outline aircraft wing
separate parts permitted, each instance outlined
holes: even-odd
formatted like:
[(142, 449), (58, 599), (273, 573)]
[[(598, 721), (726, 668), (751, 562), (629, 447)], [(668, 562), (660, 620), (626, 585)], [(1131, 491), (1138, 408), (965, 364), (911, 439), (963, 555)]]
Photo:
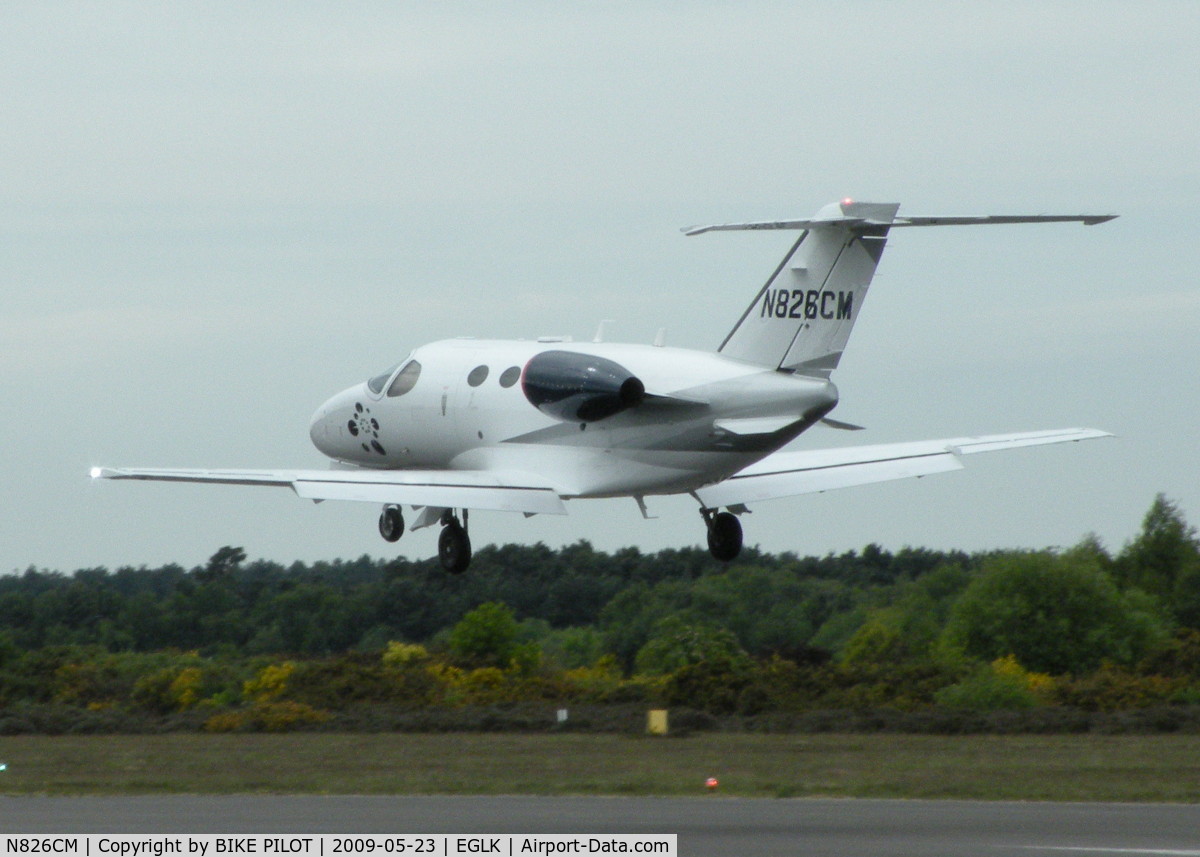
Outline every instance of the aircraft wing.
[(828, 490), (957, 470), (963, 467), (960, 456), (1037, 445), (1077, 441), (1112, 436), (1106, 432), (1094, 429), (1075, 428), (1054, 430), (819, 450), (777, 452), (720, 482), (697, 490), (695, 494), (706, 507), (715, 508)]
[(299, 497), (316, 501), (347, 500), (373, 503), (520, 512), (528, 514), (566, 514), (566, 508), (556, 491), (548, 484), (528, 474), (506, 474), (501, 472), (460, 470), (223, 470), (95, 467), (91, 472), (92, 478), (227, 484), (291, 488)]

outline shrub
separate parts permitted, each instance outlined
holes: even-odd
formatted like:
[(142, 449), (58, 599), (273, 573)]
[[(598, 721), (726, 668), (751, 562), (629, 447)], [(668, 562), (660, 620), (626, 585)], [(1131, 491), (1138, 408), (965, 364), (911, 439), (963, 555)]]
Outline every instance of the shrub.
[(203, 727), (205, 731), (214, 732), (252, 731), (259, 732), (280, 732), (291, 731), (327, 721), (332, 716), (328, 713), (305, 704), (291, 701), (259, 701), (246, 710), (216, 713), (206, 720)]
[[(672, 706), (686, 706), (711, 713), (726, 714), (738, 711), (743, 695), (752, 684), (753, 672), (747, 663), (718, 659), (686, 665), (676, 670), (668, 677), (665, 690), (667, 703)], [(746, 704), (756, 711), (760, 710), (765, 694), (761, 693), (747, 694)]]
[(1193, 629), (1181, 629), (1174, 637), (1144, 659), (1138, 666), (1138, 671), (1143, 674), (1155, 674), (1164, 676), (1188, 678), (1195, 680), (1200, 679), (1200, 631)]
[(174, 711), (185, 710), (195, 704), (201, 677), (200, 669), (193, 667), (182, 668), (174, 667), (167, 667), (142, 676), (135, 682), (131, 695), (132, 702), (138, 707), (159, 714), (166, 714)]
[(1184, 692), (1189, 684), (1184, 678), (1170, 678), (1156, 675), (1142, 676), (1117, 665), (1105, 663), (1100, 669), (1091, 674), (1075, 679), (1064, 679), (1057, 683), (1054, 692), (1056, 699), (1062, 704), (1089, 711), (1108, 711), (1129, 710), (1159, 705), (1171, 701), (1175, 696)]
[(463, 701), (469, 704), (484, 705), (510, 700), (510, 687), (505, 673), (494, 667), (484, 667), (467, 672), (462, 676), (459, 686)]
[(583, 701), (601, 701), (620, 687), (623, 680), (614, 656), (608, 655), (598, 660), (591, 666), (568, 670), (562, 674), (561, 678), (566, 691), (571, 698)]
[(943, 666), (929, 662), (852, 666), (843, 664), (816, 673), (812, 685), (822, 691), (815, 702), (824, 708), (849, 708), (856, 709), (887, 708), (907, 710), (922, 708), (933, 704), (936, 692), (962, 677), (960, 673), (947, 671)]
[(418, 702), (426, 701), (429, 681), (420, 667), (397, 670), (387, 669), (376, 655), (349, 654), (338, 657), (298, 662), (286, 682), (286, 698), (320, 708), (335, 709), (366, 702), (382, 702), (411, 698)]
[(381, 659), (384, 666), (393, 669), (406, 669), (424, 664), (431, 658), (425, 646), (394, 641), (389, 641), (382, 655)]
[(935, 692), (934, 699), (938, 704), (944, 707), (990, 711), (1033, 708), (1039, 703), (1023, 672), (1013, 659), (1000, 659), (992, 664), (981, 668), (964, 680)]
[(296, 668), (296, 663), (288, 661), (278, 664), (269, 664), (263, 667), (256, 676), (243, 684), (243, 694), (245, 698), (254, 700), (258, 702), (268, 702), (279, 698), (287, 691), (287, 682)]

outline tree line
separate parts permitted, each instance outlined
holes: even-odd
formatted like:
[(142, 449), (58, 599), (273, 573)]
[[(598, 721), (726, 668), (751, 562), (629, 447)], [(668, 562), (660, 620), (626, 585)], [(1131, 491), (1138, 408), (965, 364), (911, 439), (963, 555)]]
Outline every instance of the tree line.
[(544, 545), (484, 547), (466, 576), (448, 576), (432, 561), (370, 559), (286, 565), (248, 558), (240, 547), (223, 547), (199, 568), (85, 568), (70, 574), (33, 569), (0, 578), (0, 731), (20, 731), (51, 707), (108, 716), (173, 717), (202, 729), (267, 729), (317, 726), (348, 710), (459, 710), (469, 706), (672, 705), (720, 715), (852, 710), (1111, 710), (1200, 705), (1200, 540), (1175, 503), (1159, 495), (1145, 515), (1140, 533), (1114, 554), (1090, 536), (1069, 549), (981, 552), (865, 549), (815, 558), (746, 550), (733, 565), (718, 564), (703, 549), (599, 552), (583, 541), (554, 551)]

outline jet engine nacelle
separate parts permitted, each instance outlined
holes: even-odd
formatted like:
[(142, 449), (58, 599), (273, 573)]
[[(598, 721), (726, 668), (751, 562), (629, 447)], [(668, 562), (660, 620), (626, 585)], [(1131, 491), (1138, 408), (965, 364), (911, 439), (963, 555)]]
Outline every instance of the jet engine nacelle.
[(522, 376), (522, 388), (528, 401), (548, 416), (567, 422), (592, 422), (604, 419), (640, 404), (645, 396), (645, 385), (628, 370), (612, 360), (583, 353), (564, 351), (545, 351), (535, 356), (527, 363)]

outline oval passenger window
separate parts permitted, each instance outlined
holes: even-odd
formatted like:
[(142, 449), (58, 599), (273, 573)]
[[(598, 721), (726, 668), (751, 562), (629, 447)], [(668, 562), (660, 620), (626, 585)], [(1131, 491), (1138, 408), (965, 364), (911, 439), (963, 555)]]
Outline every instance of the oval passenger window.
[(499, 377), (499, 383), (501, 387), (508, 388), (513, 386), (519, 378), (521, 373), (520, 367), (514, 366), (505, 370)]

